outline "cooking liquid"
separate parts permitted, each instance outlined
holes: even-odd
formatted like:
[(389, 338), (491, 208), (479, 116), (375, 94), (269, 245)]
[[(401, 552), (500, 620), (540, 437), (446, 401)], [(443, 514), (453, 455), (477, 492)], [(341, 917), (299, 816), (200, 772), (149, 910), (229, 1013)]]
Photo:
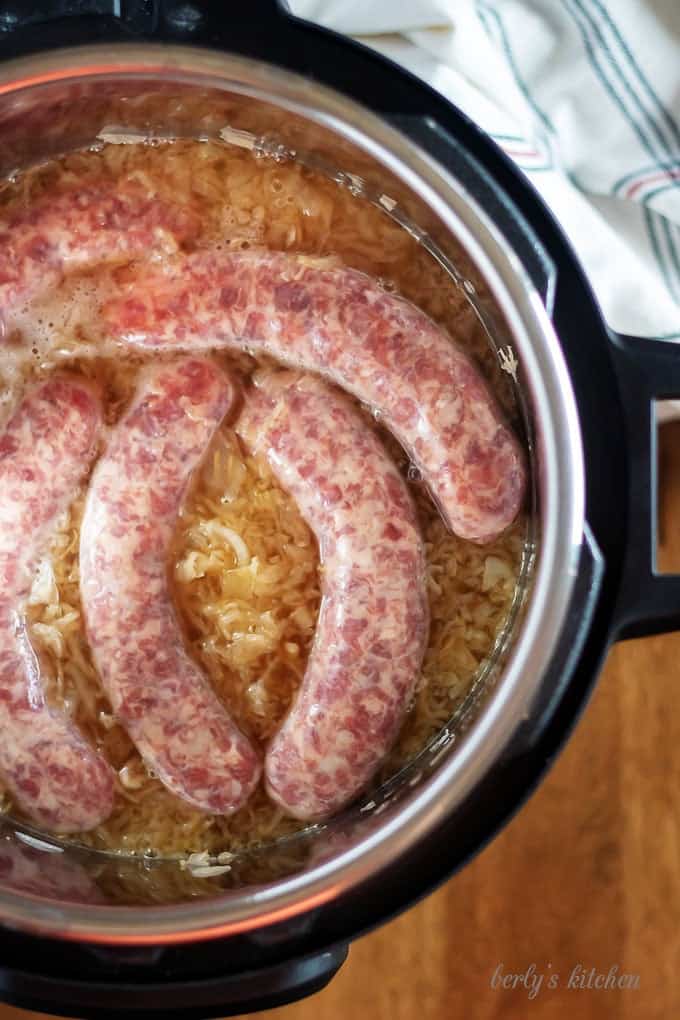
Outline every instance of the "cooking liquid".
[[(179, 519), (169, 569), (178, 612), (189, 649), (242, 730), (263, 747), (279, 726), (303, 677), (319, 606), (318, 549), (292, 499), (277, 485), (264, 462), (250, 457), (225, 421), (194, 481)], [(269, 162), (218, 143), (179, 141), (162, 145), (110, 145), (50, 162), (7, 183), (0, 195), (0, 204), (30, 203), (39, 195), (89, 183), (136, 180), (160, 198), (189, 206), (200, 214), (203, 232), (198, 242), (228, 249), (265, 248), (298, 253), (360, 269), (417, 304), (475, 356), (507, 411), (513, 413), (509, 386), (467, 301), (418, 243), (379, 210), (297, 164)], [(41, 658), (49, 701), (72, 714), (83, 733), (104, 753), (118, 775), (115, 809), (106, 823), (73, 839), (100, 850), (173, 856), (207, 851), (213, 856), (268, 843), (305, 826), (283, 814), (260, 787), (243, 809), (229, 818), (205, 815), (172, 796), (146, 768), (123, 728), (116, 722), (93, 665), (85, 635), (78, 586), (78, 537), (84, 497), (79, 493), (38, 572), (28, 610), (32, 640)], [(431, 625), (429, 644), (416, 694), (398, 739), (375, 780), (378, 785), (428, 745), (465, 698), (505, 626), (515, 594), (526, 530), (522, 517), (497, 542), (481, 547), (450, 535), (408, 458), (366, 408), (366, 427), (378, 429), (414, 495), (426, 544)], [(64, 366), (98, 380), (104, 389), (107, 426), (114, 426), (132, 393), (143, 356), (112, 347), (98, 327), (97, 305), (115, 282), (115, 271), (97, 269), (67, 276), (60, 286), (15, 311), (0, 363), (0, 414), (6, 419), (28, 382)], [(217, 360), (244, 379), (259, 365), (251, 356), (216, 352)], [(2, 808), (14, 816), (12, 800), (5, 794)]]

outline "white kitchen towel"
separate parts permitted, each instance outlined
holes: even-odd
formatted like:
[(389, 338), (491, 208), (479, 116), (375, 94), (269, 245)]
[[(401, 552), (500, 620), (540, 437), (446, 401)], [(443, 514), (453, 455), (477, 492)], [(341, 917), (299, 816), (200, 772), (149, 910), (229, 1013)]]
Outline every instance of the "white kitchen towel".
[(295, 14), (356, 37), (408, 68), (450, 99), (489, 133), (529, 178), (556, 215), (585, 267), (609, 325), (621, 333), (680, 341), (680, 0), (287, 0)]

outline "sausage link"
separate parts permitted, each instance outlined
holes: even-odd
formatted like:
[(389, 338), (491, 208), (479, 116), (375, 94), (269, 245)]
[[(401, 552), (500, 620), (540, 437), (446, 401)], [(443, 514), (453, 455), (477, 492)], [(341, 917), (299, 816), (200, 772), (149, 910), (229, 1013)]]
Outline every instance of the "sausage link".
[(423, 546), (409, 492), (382, 445), (346, 397), (316, 377), (286, 372), (260, 374), (257, 387), (248, 392), (236, 429), (253, 452), (265, 454), (281, 485), (295, 497), (301, 512), (318, 539), (322, 569), (322, 598), (316, 633), (305, 676), (293, 706), (266, 754), (265, 771), (268, 793), (287, 813), (307, 821), (327, 817), (355, 797), (371, 778), (396, 737), (412, 696), (427, 643), (428, 617)]
[(279, 253), (221, 253), (202, 251), (158, 265), (133, 266), (117, 281), (124, 289), (104, 305), (103, 315), (111, 333), (124, 342), (150, 348), (231, 346), (265, 353), (290, 366), (304, 368), (326, 376), (378, 412), (419, 469), (453, 532), (480, 543), (494, 538), (512, 523), (521, 505), (525, 483), (525, 464), (519, 444), (503, 420), (495, 401), (471, 359), (415, 305), (384, 291), (372, 278), (350, 268), (320, 269), (297, 257)]
[(59, 516), (67, 508), (95, 455), (102, 411), (97, 393), (85, 382), (74, 377), (54, 376), (25, 397), (0, 439), (0, 732), (0, 773), (22, 810), (36, 822), (61, 833), (91, 829), (105, 819), (112, 809), (114, 784), (112, 771), (64, 715), (46, 705), (38, 660), (29, 640), (22, 612), (40, 556), (44, 553)]
[(114, 710), (147, 763), (169, 790), (196, 807), (219, 815), (235, 811), (247, 798), (259, 779), (259, 759), (246, 737), (236, 727), (185, 648), (168, 586), (168, 554), (175, 523), (187, 486), (214, 433), (233, 400), (233, 385), (217, 366), (206, 360), (187, 359), (171, 364), (147, 367), (132, 404), (115, 429), (107, 451), (97, 466), (87, 496), (80, 543), (81, 595), (93, 656)]
[(14, 210), (0, 220), (0, 310), (5, 327), (12, 307), (22, 299), (28, 298), (58, 282), (64, 273), (102, 262), (117, 262), (147, 256), (151, 250), (176, 251), (179, 243), (194, 237), (200, 228), (198, 218), (188, 210), (151, 198), (141, 186), (130, 183), (120, 187), (110, 184), (68, 190), (56, 195), (48, 194)]

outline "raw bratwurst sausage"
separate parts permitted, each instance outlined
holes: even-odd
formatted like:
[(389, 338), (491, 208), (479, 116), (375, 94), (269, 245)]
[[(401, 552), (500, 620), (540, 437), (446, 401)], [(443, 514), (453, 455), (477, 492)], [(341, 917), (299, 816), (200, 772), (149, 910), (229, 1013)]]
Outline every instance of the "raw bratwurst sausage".
[(172, 792), (200, 809), (217, 814), (231, 813), (244, 803), (259, 779), (259, 759), (245, 736), (237, 729), (183, 644), (168, 585), (168, 554), (176, 519), (186, 488), (212, 437), (233, 400), (233, 385), (219, 368), (207, 360), (185, 359), (172, 364), (150, 366), (144, 371), (133, 403), (116, 427), (107, 450), (96, 468), (87, 498), (80, 543), (81, 595), (93, 656), (114, 710), (148, 765)]
[(281, 362), (325, 375), (375, 410), (406, 449), (454, 532), (472, 541), (490, 541), (511, 524), (521, 506), (526, 472), (521, 451), (472, 360), (416, 306), (387, 292), (366, 275), (348, 268), (321, 269), (302, 258), (279, 253), (201, 251), (160, 264), (141, 264), (121, 271), (115, 280), (124, 290), (104, 305), (103, 312), (110, 333), (125, 342), (149, 348), (191, 348), (224, 345), (269, 354)]
[(168, 252), (177, 251), (178, 243), (194, 236), (198, 229), (198, 219), (191, 212), (151, 197), (141, 185), (131, 182), (120, 189), (110, 183), (65, 191), (59, 195), (48, 194), (12, 211), (0, 220), (0, 339), (7, 326), (11, 309), (22, 299), (26, 299), (58, 282), (65, 272), (103, 262), (114, 262), (144, 257), (154, 250)]
[(22, 613), (40, 556), (44, 553), (60, 513), (66, 510), (95, 455), (102, 410), (97, 393), (83, 379), (57, 375), (28, 393), (0, 438), (0, 733), (0, 773), (21, 808), (37, 823), (60, 833), (87, 830), (101, 823), (112, 810), (114, 782), (112, 772), (64, 714), (48, 707), (42, 686), (39, 661), (29, 641)]
[(280, 372), (259, 374), (257, 386), (249, 392), (235, 428), (254, 452), (264, 454), (282, 486), (294, 496), (302, 513), (318, 539), (322, 569), (322, 599), (314, 642), (303, 683), (291, 710), (268, 750), (264, 767), (269, 795), (294, 817), (309, 820), (327, 817), (357, 795), (370, 779), (394, 741), (412, 696), (427, 643), (428, 619), (423, 546), (408, 489), (378, 439), (346, 397), (314, 376)]

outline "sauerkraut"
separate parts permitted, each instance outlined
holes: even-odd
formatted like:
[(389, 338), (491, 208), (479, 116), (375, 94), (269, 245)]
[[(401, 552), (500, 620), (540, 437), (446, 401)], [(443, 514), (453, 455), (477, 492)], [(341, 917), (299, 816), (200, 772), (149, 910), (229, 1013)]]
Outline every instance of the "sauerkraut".
[[(189, 648), (243, 731), (263, 746), (280, 724), (302, 679), (315, 628), (320, 596), (318, 552), (314, 539), (290, 497), (276, 484), (265, 463), (248, 456), (226, 421), (212, 444), (179, 518), (169, 569), (179, 618)], [(330, 258), (367, 271), (421, 306), (477, 358), (508, 411), (512, 412), (510, 390), (468, 303), (415, 240), (377, 210), (299, 166), (257, 160), (250, 154), (214, 143), (178, 142), (161, 146), (105, 145), (100, 151), (72, 154), (22, 175), (0, 193), (0, 203), (29, 203), (39, 193), (108, 178), (141, 180), (151, 193), (192, 206), (203, 217), (204, 241), (229, 247), (261, 246)], [(70, 713), (84, 733), (107, 756), (118, 776), (115, 810), (105, 824), (76, 840), (101, 849), (167, 855), (208, 853), (206, 868), (226, 868), (217, 857), (243, 847), (262, 845), (299, 829), (302, 824), (284, 816), (260, 787), (246, 806), (230, 818), (202, 815), (171, 794), (147, 770), (123, 728), (116, 722), (91, 660), (78, 594), (78, 543), (83, 493), (76, 498), (37, 574), (27, 610), (32, 638), (43, 662), (49, 699)], [(429, 644), (416, 695), (394, 749), (384, 763), (377, 781), (385, 779), (424, 748), (449, 720), (490, 655), (513, 603), (525, 536), (523, 519), (491, 546), (480, 547), (451, 535), (395, 442), (384, 438), (413, 490), (426, 542), (431, 628)], [(110, 351), (92, 312), (94, 298), (109, 278), (95, 271), (68, 278), (57, 290), (28, 306), (20, 326), (32, 342), (8, 346), (15, 352), (0, 363), (0, 387), (15, 400), (28, 379), (66, 363), (102, 383), (108, 424), (114, 425), (132, 391), (141, 358), (124, 359)], [(248, 356), (217, 356), (242, 375), (257, 366)], [(367, 412), (367, 427), (377, 427)]]

